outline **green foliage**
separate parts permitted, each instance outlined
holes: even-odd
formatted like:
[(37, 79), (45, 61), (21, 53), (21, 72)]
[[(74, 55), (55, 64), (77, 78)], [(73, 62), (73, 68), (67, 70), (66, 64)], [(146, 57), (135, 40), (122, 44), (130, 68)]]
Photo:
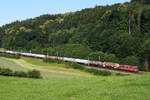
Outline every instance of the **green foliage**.
[(55, 63), (60, 64), (64, 62), (60, 60), (48, 59), (50, 58), (46, 58), (42, 60), (44, 61), (42, 62), (51, 63)]
[(92, 51), (89, 47), (79, 44), (68, 44), (64, 45), (58, 46), (54, 48), (49, 50), (48, 53), (48, 54), (57, 56), (66, 57), (80, 58), (84, 59), (82, 58), (86, 59), (89, 57), (87, 57), (90, 52)]
[(116, 73), (117, 76), (128, 76), (128, 74)]
[(9, 68), (4, 69), (0, 68), (0, 75), (8, 76), (12, 76), (13, 74), (12, 70), (8, 69)]
[(33, 78), (41, 78), (40, 71), (34, 70), (28, 72), (28, 77)]
[(45, 58), (44, 57), (43, 62), (50, 63), (54, 63), (58, 61), (51, 59)]
[(20, 56), (18, 55), (14, 55), (2, 54), (0, 52), (0, 57), (12, 58), (16, 59), (20, 59)]
[(145, 55), (150, 56), (150, 39), (149, 39), (147, 40), (146, 40), (142, 46), (142, 48), (141, 48), (143, 52), (144, 56), (147, 56)]
[(139, 61), (138, 57), (134, 56), (129, 56), (121, 60), (120, 64), (131, 65), (135, 66), (139, 66), (140, 64), (139, 65)]
[(86, 68), (81, 65), (77, 63), (69, 62), (64, 63), (68, 65), (72, 68), (77, 69), (78, 69), (82, 71), (85, 71)]
[(107, 71), (97, 70), (99, 69), (87, 68), (89, 69), (85, 69), (85, 71), (91, 73), (95, 75), (106, 76), (110, 76), (111, 74), (111, 72)]
[(16, 71), (12, 71), (11, 69), (7, 68), (0, 68), (0, 75), (7, 76), (13, 76), (22, 77), (35, 78), (41, 78), (41, 75), (39, 71), (35, 70), (29, 71), (30, 72)]
[(145, 4), (150, 4), (150, 1), (148, 0), (131, 0), (131, 2), (135, 2)]
[(101, 52), (93, 52), (89, 54), (90, 61), (91, 60), (95, 60), (99, 61), (99, 60), (103, 62), (105, 61), (106, 62), (118, 62), (118, 61), (117, 57), (113, 54), (109, 54)]
[(141, 50), (139, 56), (140, 54), (140, 63), (142, 67), (141, 69), (144, 70), (145, 69), (144, 66), (144, 62), (147, 61), (148, 61), (149, 65), (150, 63), (150, 59), (149, 61), (150, 57), (150, 44), (149, 46), (150, 42), (150, 39), (149, 39), (145, 41), (141, 47)]
[(28, 74), (26, 72), (20, 71), (14, 71), (13, 76), (22, 77), (28, 77)]

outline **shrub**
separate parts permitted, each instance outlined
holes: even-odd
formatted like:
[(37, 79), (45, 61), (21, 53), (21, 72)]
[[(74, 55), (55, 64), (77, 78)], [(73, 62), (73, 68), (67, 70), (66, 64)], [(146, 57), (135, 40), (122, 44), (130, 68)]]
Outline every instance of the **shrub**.
[(77, 63), (69, 62), (64, 63), (75, 69), (84, 70), (86, 68), (81, 65)]
[(41, 76), (40, 71), (34, 70), (28, 72), (28, 77), (33, 78), (41, 78)]
[(48, 58), (46, 58), (42, 60), (44, 61), (42, 62), (51, 63), (56, 63), (60, 64), (64, 62), (61, 60), (56, 60)]
[(1, 57), (12, 58), (16, 59), (20, 59), (20, 56), (18, 55), (14, 55), (4, 54), (0, 54)]
[(43, 62), (50, 63), (56, 63), (57, 61), (57, 60), (46, 58), (45, 59), (44, 57)]
[(116, 76), (128, 76), (128, 74), (116, 73)]
[(22, 71), (15, 71), (13, 74), (13, 76), (24, 77), (28, 77), (27, 73), (26, 73)]
[(89, 72), (95, 75), (98, 75), (107, 76), (111, 75), (111, 72), (107, 71), (98, 70), (93, 68), (89, 68), (84, 71)]
[(23, 77), (36, 78), (41, 78), (41, 75), (39, 71), (35, 70), (30, 71), (26, 73), (27, 72), (19, 71), (14, 71), (14, 73), (11, 69), (5, 68), (0, 68), (0, 75), (7, 76), (12, 76)]
[(12, 72), (13, 74), (12, 70), (11, 70), (7, 68), (3, 69), (1, 67), (0, 71), (0, 75), (8, 76), (12, 76)]

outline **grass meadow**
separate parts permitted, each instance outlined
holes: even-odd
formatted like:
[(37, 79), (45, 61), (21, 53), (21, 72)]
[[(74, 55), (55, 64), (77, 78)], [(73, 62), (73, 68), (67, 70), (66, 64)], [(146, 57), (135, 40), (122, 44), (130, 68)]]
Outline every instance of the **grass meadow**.
[(49, 78), (62, 77), (66, 78), (64, 77), (85, 77), (94, 76), (94, 75), (84, 72), (80, 71), (75, 69), (69, 68), (70, 67), (64, 64), (48, 63), (43, 62), (41, 59), (28, 58), (24, 58), (24, 57), (20, 59), (12, 59), (1, 57), (0, 58), (0, 67), (5, 68), (9, 68), (15, 71), (17, 70), (18, 71), (23, 70), (21, 71), (26, 71), (34, 69), (39, 70), (41, 73), (43, 78)]
[(150, 100), (150, 76), (148, 75), (139, 75), (137, 76), (120, 76), (100, 77), (82, 77), (78, 78), (74, 77), (70, 78), (61, 78), (41, 79), (30, 79), (24, 78), (6, 77), (0, 76), (0, 100)]
[(45, 63), (41, 60), (39, 59), (25, 58), (17, 59), (11, 59), (0, 57), (0, 67), (10, 68), (14, 70), (21, 70), (26, 71), (31, 69), (35, 69), (39, 70), (44, 78), (42, 79), (16, 78), (18, 77), (8, 77), (0, 76), (0, 100), (150, 100), (150, 74), (148, 73), (144, 73), (140, 75), (120, 76), (116, 76), (114, 75), (105, 77), (103, 76), (95, 76), (88, 73), (82, 72), (78, 70), (72, 69), (67, 66), (63, 64), (55, 64)]

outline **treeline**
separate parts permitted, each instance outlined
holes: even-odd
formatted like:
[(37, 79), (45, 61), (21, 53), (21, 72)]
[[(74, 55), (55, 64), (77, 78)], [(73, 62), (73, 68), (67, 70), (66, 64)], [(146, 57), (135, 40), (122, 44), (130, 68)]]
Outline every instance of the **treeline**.
[(140, 69), (144, 69), (144, 63), (147, 61), (150, 65), (150, 46), (147, 44), (150, 44), (150, 11), (149, 0), (144, 0), (140, 2), (137, 0), (132, 0), (132, 3), (117, 4), (110, 6), (97, 6), (94, 8), (83, 9), (82, 11), (72, 12), (63, 14), (51, 15), (43, 15), (35, 18), (22, 21), (17, 21), (0, 27), (0, 47), (10, 50), (13, 50), (25, 52), (41, 53), (46, 54), (58, 56), (62, 56), (78, 58), (106, 61), (112, 62), (116, 62), (121, 64), (125, 64), (136, 65), (140, 67)]
[(42, 78), (40, 72), (36, 70), (34, 70), (26, 72), (22, 71), (12, 71), (11, 69), (7, 68), (0, 68), (0, 75), (7, 76), (13, 76), (20, 77), (33, 78)]

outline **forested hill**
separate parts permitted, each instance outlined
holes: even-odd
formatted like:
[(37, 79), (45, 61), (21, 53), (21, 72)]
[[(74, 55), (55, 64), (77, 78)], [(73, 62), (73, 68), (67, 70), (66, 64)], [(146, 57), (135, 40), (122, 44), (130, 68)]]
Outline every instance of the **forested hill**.
[(123, 64), (137, 65), (142, 67), (145, 62), (149, 60), (150, 48), (150, 4), (149, 0), (132, 0), (132, 3), (117, 4), (109, 6), (97, 6), (94, 8), (88, 8), (81, 11), (65, 13), (66, 14), (48, 15), (41, 15), (41, 16), (23, 21), (18, 21), (5, 25), (0, 28), (0, 47), (5, 48), (11, 50), (15, 50), (27, 52), (42, 53), (52, 55), (64, 56), (71, 57), (88, 59), (105, 61), (116, 62)]

